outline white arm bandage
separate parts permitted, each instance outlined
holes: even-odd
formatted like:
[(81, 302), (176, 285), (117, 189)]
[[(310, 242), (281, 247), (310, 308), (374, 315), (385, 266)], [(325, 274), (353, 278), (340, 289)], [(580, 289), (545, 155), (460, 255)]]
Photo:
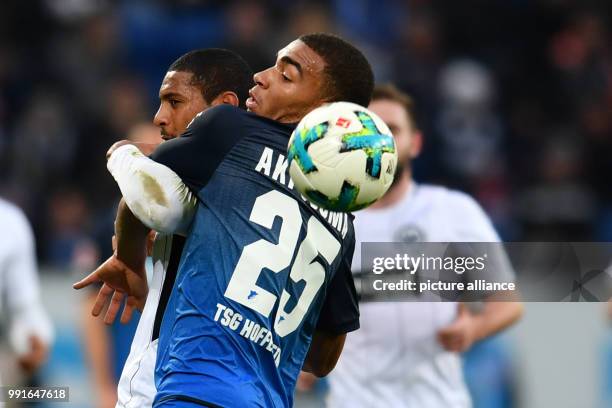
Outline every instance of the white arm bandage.
[(125, 145), (115, 150), (110, 157), (106, 166), (117, 182), (126, 203), (134, 215), (147, 226), (154, 230), (164, 233), (176, 233), (185, 235), (190, 225), (197, 206), (197, 199), (176, 173), (167, 167), (143, 155), (135, 145)]

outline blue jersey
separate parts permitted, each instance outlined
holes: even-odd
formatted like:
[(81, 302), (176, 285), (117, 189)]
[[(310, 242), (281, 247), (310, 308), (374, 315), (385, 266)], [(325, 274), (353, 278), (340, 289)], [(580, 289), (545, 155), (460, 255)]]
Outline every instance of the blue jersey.
[(165, 143), (152, 155), (153, 159), (172, 168), (199, 197), (198, 208), (184, 245), (176, 276), (160, 325), (156, 378), (157, 395), (154, 406), (170, 401), (187, 401), (205, 406), (240, 407), (292, 407), (295, 383), (306, 356), (315, 329), (339, 335), (359, 328), (357, 300), (350, 267), (354, 246), (354, 234), (351, 214), (326, 211), (308, 203), (294, 189), (288, 174), (286, 148), (293, 126), (281, 124), (227, 105), (207, 110), (196, 118), (182, 137)]

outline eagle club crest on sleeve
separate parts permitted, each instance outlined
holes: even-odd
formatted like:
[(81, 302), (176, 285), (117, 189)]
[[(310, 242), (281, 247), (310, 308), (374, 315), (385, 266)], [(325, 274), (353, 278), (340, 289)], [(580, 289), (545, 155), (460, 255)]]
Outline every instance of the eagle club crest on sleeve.
[(393, 234), (393, 241), (396, 242), (410, 243), (419, 242), (424, 242), (426, 239), (426, 235), (422, 229), (418, 226), (413, 224), (406, 224), (399, 227)]

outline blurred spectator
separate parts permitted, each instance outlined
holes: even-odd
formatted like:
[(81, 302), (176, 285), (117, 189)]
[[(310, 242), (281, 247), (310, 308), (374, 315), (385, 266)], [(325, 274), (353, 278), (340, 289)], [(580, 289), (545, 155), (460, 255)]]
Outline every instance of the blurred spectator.
[(398, 41), (401, 32), (401, 28), (407, 16), (406, 2), (399, 0), (363, 0), (359, 1), (347, 0), (333, 0), (332, 10), (336, 17), (340, 32), (346, 36), (357, 40), (368, 45), (390, 51)]
[(0, 306), (6, 305), (5, 313), (10, 323), (9, 334), (10, 343), (17, 357), (19, 366), (26, 376), (32, 376), (46, 360), (50, 344), (53, 340), (53, 329), (46, 313), (41, 303), (34, 243), (32, 232), (28, 222), (21, 210), (5, 201), (0, 199), (0, 223), (3, 227), (3, 232), (0, 236)]
[(583, 241), (593, 240), (592, 229), (592, 221), (596, 213), (596, 202), (589, 188), (579, 182), (583, 167), (583, 159), (580, 145), (570, 136), (551, 140), (542, 153), (534, 169), (539, 178), (532, 187), (521, 192), (516, 198), (518, 214), (524, 225), (523, 237), (526, 241)]
[(494, 163), (504, 157), (501, 151), (502, 135), (501, 118), (497, 115), (493, 108), (495, 93), (495, 86), (488, 70), (483, 66), (473, 61), (467, 60), (449, 62), (440, 73), (439, 83), (441, 98), (440, 114), (438, 123), (441, 140), (441, 154), (449, 173), (461, 180), (472, 181), (485, 174), (492, 168)]
[(278, 47), (277, 42), (282, 39), (274, 37), (269, 30), (271, 23), (268, 13), (268, 9), (262, 1), (247, 0), (245, 1), (239, 1), (227, 8), (226, 18), (228, 29), (228, 41), (225, 46), (241, 55), (249, 64), (256, 73), (269, 67), (269, 56), (273, 54)]
[(287, 31), (284, 35), (286, 36), (284, 44), (304, 34), (314, 32), (335, 32), (337, 29), (332, 20), (332, 16), (325, 7), (319, 4), (305, 4), (300, 7), (292, 8), (290, 15), (290, 19), (287, 24)]
[(83, 342), (90, 375), (96, 397), (95, 408), (114, 408), (117, 401), (117, 387), (122, 370), (129, 353), (132, 342), (140, 317), (140, 313), (136, 312), (128, 324), (122, 324), (117, 320), (111, 325), (106, 325), (102, 320), (104, 313), (98, 318), (92, 316), (91, 311), (97, 297), (97, 288), (88, 292), (81, 309), (81, 319)]
[(505, 135), (503, 119), (496, 109), (497, 86), (489, 70), (477, 61), (464, 59), (452, 61), (440, 69), (438, 83), (440, 99), (436, 126), (434, 130), (438, 135), (438, 155), (449, 183), (463, 190), (473, 193), (489, 214), (503, 236), (507, 238), (512, 233), (511, 209), (508, 202), (510, 191), (507, 169), (507, 155), (505, 151)]
[(33, 198), (44, 191), (46, 187), (59, 181), (69, 179), (72, 161), (76, 150), (77, 135), (72, 123), (69, 119), (65, 110), (65, 103), (57, 93), (43, 90), (32, 98), (28, 108), (19, 119), (14, 129), (13, 139), (12, 172), (15, 182), (23, 186), (27, 186), (29, 193)]
[(108, 84), (122, 67), (121, 61), (122, 49), (117, 24), (117, 18), (112, 14), (108, 13), (90, 14), (67, 25), (50, 40), (49, 53), (55, 57), (50, 60), (50, 68), (55, 76), (61, 80), (69, 94), (79, 102), (73, 106), (75, 110), (85, 115), (97, 117), (104, 113), (106, 98), (104, 98)]
[(392, 81), (414, 94), (420, 105), (418, 116), (427, 138), (424, 156), (414, 163), (416, 177), (425, 182), (435, 181), (471, 192), (485, 208), (505, 239), (612, 240), (612, 189), (608, 178), (612, 171), (612, 81), (611, 2), (468, 0), (462, 2), (379, 0), (350, 1), (216, 0), (125, 0), (32, 0), (0, 2), (0, 173), (0, 192), (18, 202), (32, 221), (41, 262), (67, 268), (90, 268), (99, 256), (110, 251), (111, 212), (119, 193), (105, 167), (104, 154), (113, 141), (124, 138), (134, 125), (150, 117), (157, 101), (158, 85), (169, 63), (188, 50), (207, 47), (230, 47), (243, 54), (255, 69), (265, 68), (277, 46), (298, 35), (313, 31), (337, 32), (362, 47), (373, 63), (378, 81)]
[(128, 69), (139, 73), (147, 87), (151, 101), (156, 100), (159, 83), (170, 63), (180, 55), (194, 49), (222, 46), (227, 36), (227, 28), (224, 23), (222, 2), (216, 1), (197, 2), (184, 0), (179, 2), (173, 1), (158, 1), (152, 2), (134, 1), (122, 2), (120, 7), (113, 9), (119, 16), (121, 40), (126, 52), (125, 64)]
[[(446, 184), (472, 192), (489, 212), (504, 237), (519, 240), (529, 237), (554, 235), (555, 223), (535, 221), (536, 211), (523, 211), (524, 203), (536, 201), (540, 209), (550, 205), (552, 195), (580, 204), (579, 213), (571, 215), (580, 226), (577, 238), (602, 239), (611, 236), (612, 193), (607, 176), (612, 170), (612, 51), (609, 25), (612, 6), (606, 2), (549, 1), (519, 2), (472, 0), (459, 4), (427, 0), (298, 1), (288, 4), (279, 0), (185, 1), (32, 0), (26, 3), (9, 1), (0, 3), (0, 170), (6, 175), (0, 181), (0, 191), (19, 201), (32, 220), (42, 256), (52, 256), (46, 249), (53, 242), (55, 227), (45, 219), (58, 186), (69, 184), (81, 193), (88, 207), (79, 234), (89, 235), (89, 227), (108, 221), (103, 217), (118, 193), (104, 167), (104, 152), (113, 141), (123, 138), (131, 126), (149, 117), (154, 109), (160, 80), (169, 62), (187, 50), (211, 46), (236, 48), (257, 69), (264, 68), (276, 46), (290, 38), (309, 31), (336, 31), (362, 47), (373, 63), (378, 81), (389, 80), (412, 92), (420, 103), (419, 119), (428, 138), (425, 156), (415, 163), (415, 173), (420, 179)], [(569, 166), (577, 169), (560, 182), (543, 166)], [(578, 146), (579, 153), (563, 160), (565, 146)], [(551, 231), (532, 235), (534, 225)]]
[[(112, 358), (113, 354), (111, 336), (110, 332), (101, 319), (98, 319), (92, 316), (90, 311), (95, 303), (97, 292), (93, 291), (86, 298), (81, 310), (82, 314), (81, 319), (83, 344), (92, 384), (95, 394), (96, 408), (111, 408), (115, 406), (117, 399), (117, 385), (118, 377), (114, 373), (118, 370), (115, 366), (117, 361)], [(131, 343), (131, 339), (126, 339), (127, 343)]]
[(94, 268), (99, 259), (98, 251), (87, 233), (87, 227), (89, 212), (86, 201), (79, 191), (70, 189), (57, 191), (50, 200), (50, 212), (49, 217), (51, 225), (46, 250), (46, 258), (49, 263), (57, 268), (84, 271)]
[(151, 123), (147, 122), (144, 122), (133, 125), (127, 133), (127, 139), (134, 142), (139, 143), (154, 144), (158, 144), (163, 142), (161, 136), (159, 127), (158, 127)]

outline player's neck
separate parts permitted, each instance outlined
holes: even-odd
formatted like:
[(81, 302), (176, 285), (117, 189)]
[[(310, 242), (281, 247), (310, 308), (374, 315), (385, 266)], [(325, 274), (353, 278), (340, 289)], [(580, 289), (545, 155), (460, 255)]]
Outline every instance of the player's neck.
[(395, 182), (384, 196), (368, 208), (375, 209), (380, 209), (384, 208), (389, 207), (397, 203), (405, 197), (405, 195), (411, 187), (411, 169), (407, 165), (399, 176), (398, 174), (399, 179)]

